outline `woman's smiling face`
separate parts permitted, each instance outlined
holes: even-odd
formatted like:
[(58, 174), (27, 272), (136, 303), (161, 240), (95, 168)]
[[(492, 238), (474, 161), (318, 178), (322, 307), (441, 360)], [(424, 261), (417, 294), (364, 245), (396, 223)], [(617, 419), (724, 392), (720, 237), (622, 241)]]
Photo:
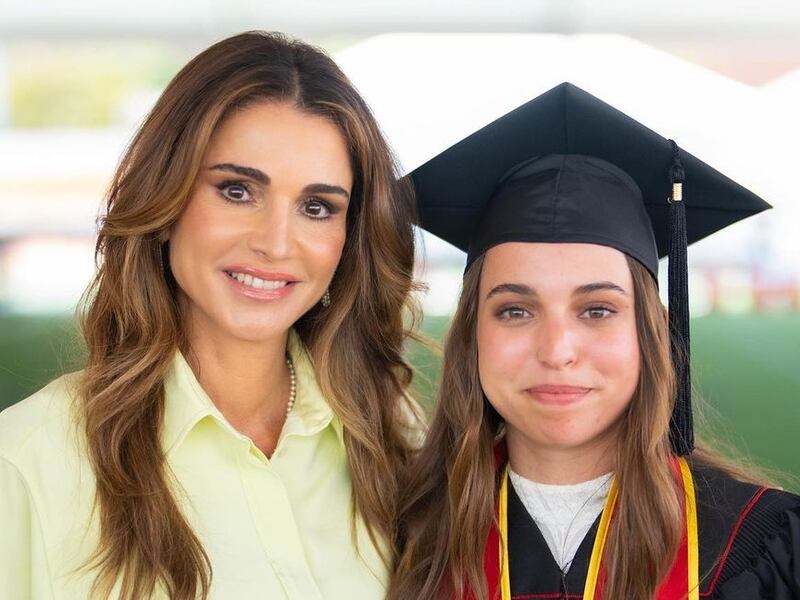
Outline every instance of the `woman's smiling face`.
[(256, 342), (282, 335), (306, 312), (320, 300), (335, 273), (345, 241), (348, 203), (354, 179), (346, 142), (336, 125), (322, 117), (306, 113), (289, 103), (260, 102), (230, 115), (212, 136), (188, 204), (169, 236), (170, 267), (182, 294), (185, 318), (191, 330)]
[(477, 325), (479, 375), (485, 395), (505, 421), (509, 443), (531, 449), (577, 449), (604, 446), (616, 439), (617, 424), (634, 394), (639, 378), (640, 358), (635, 319), (633, 281), (625, 256), (620, 251), (600, 245), (563, 243), (504, 243), (486, 252), (481, 275)]

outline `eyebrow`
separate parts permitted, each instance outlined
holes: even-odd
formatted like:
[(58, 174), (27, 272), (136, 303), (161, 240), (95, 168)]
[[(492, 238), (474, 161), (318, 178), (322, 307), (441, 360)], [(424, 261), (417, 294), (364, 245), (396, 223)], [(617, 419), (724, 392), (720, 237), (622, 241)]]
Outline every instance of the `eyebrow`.
[(523, 295), (535, 296), (536, 294), (535, 290), (528, 285), (517, 283), (504, 283), (494, 287), (487, 295), (486, 300), (496, 295), (503, 293), (511, 293)]
[(350, 195), (344, 188), (334, 185), (317, 183), (308, 185), (303, 188), (303, 193), (314, 194), (337, 194), (343, 196), (345, 199), (349, 199)]
[(261, 170), (252, 167), (248, 167), (230, 163), (222, 163), (209, 167), (209, 170), (217, 170), (235, 173), (249, 178), (263, 184), (269, 184), (270, 180), (269, 176)]
[(613, 291), (621, 294), (627, 296), (628, 294), (622, 287), (609, 281), (603, 281), (599, 282), (596, 282), (580, 286), (574, 290), (573, 295), (583, 295), (591, 293), (595, 291)]
[[(209, 167), (209, 170), (215, 170), (235, 173), (247, 177), (267, 186), (271, 181), (270, 177), (262, 171), (256, 168), (239, 165), (231, 163), (222, 163)], [(350, 195), (344, 188), (334, 185), (319, 183), (306, 185), (303, 189), (303, 193), (312, 194), (338, 194), (349, 200)]]
[[(525, 284), (517, 283), (504, 283), (492, 288), (485, 298), (488, 299), (496, 295), (503, 293), (511, 293), (529, 296), (537, 296), (535, 289)], [(598, 291), (613, 291), (621, 294), (627, 296), (628, 294), (623, 288), (612, 282), (606, 281), (588, 283), (578, 287), (573, 291), (573, 295), (583, 295)]]

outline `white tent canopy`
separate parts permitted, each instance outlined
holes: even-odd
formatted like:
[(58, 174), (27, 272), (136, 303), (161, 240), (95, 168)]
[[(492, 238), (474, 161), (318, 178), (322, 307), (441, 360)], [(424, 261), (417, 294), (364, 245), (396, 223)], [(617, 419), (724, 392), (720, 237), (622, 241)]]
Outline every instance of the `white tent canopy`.
[[(727, 257), (750, 261), (754, 246), (770, 253), (771, 259), (797, 267), (800, 245), (799, 237), (784, 230), (782, 223), (800, 220), (800, 207), (794, 200), (797, 188), (791, 165), (797, 164), (800, 154), (795, 145), (800, 129), (793, 103), (780, 94), (748, 86), (625, 37), (615, 35), (493, 34), (393, 34), (373, 37), (336, 55), (336, 59), (368, 100), (406, 169), (410, 171), (469, 134), (561, 82), (570, 81), (616, 107), (662, 135), (675, 139), (682, 147), (771, 202), (778, 209), (736, 225), (702, 243), (691, 253), (696, 260), (723, 252)], [(769, 232), (769, 240), (761, 239), (763, 230)]]
[[(367, 39), (334, 56), (367, 99), (408, 171), (482, 126), (566, 79), (617, 107), (663, 135), (676, 139), (680, 145), (772, 203), (777, 209), (736, 225), (702, 243), (691, 253), (694, 261), (706, 255), (749, 256), (755, 238), (759, 248), (769, 253), (781, 267), (799, 269), (800, 239), (792, 229), (800, 220), (795, 173), (800, 157), (795, 141), (800, 138), (800, 120), (795, 116), (800, 97), (797, 72), (763, 88), (752, 88), (623, 36), (611, 35), (497, 34), (388, 34)], [(90, 234), (105, 186), (132, 131), (119, 129), (98, 131), (6, 132), (0, 135), (0, 212), (0, 238), (28, 233), (67, 232)]]

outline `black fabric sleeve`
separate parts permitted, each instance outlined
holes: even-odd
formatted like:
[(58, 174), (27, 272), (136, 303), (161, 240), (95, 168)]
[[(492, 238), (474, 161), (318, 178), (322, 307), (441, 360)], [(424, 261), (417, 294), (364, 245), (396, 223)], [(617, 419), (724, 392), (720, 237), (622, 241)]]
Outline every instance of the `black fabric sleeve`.
[[(771, 489), (758, 503), (744, 521), (725, 563), (719, 580), (708, 597), (718, 600), (800, 600), (800, 498)], [(778, 512), (774, 509), (785, 504), (794, 504), (791, 508)]]

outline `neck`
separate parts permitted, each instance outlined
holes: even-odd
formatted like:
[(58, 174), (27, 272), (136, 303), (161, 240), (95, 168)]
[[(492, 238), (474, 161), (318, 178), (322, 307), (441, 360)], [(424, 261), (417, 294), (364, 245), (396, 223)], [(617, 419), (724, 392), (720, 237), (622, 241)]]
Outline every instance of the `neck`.
[(577, 447), (546, 446), (533, 442), (518, 430), (508, 427), (506, 437), (510, 465), (513, 470), (524, 478), (540, 483), (559, 485), (576, 484), (594, 479), (615, 469), (616, 457), (616, 428), (597, 438)]
[(216, 336), (198, 332), (190, 338), (190, 351), (187, 359), (199, 383), (220, 411), (235, 429), (251, 438), (262, 450), (274, 447), (283, 424), (289, 397), (289, 374), (285, 359), (288, 331), (276, 337), (256, 343), (242, 340), (220, 339)]

